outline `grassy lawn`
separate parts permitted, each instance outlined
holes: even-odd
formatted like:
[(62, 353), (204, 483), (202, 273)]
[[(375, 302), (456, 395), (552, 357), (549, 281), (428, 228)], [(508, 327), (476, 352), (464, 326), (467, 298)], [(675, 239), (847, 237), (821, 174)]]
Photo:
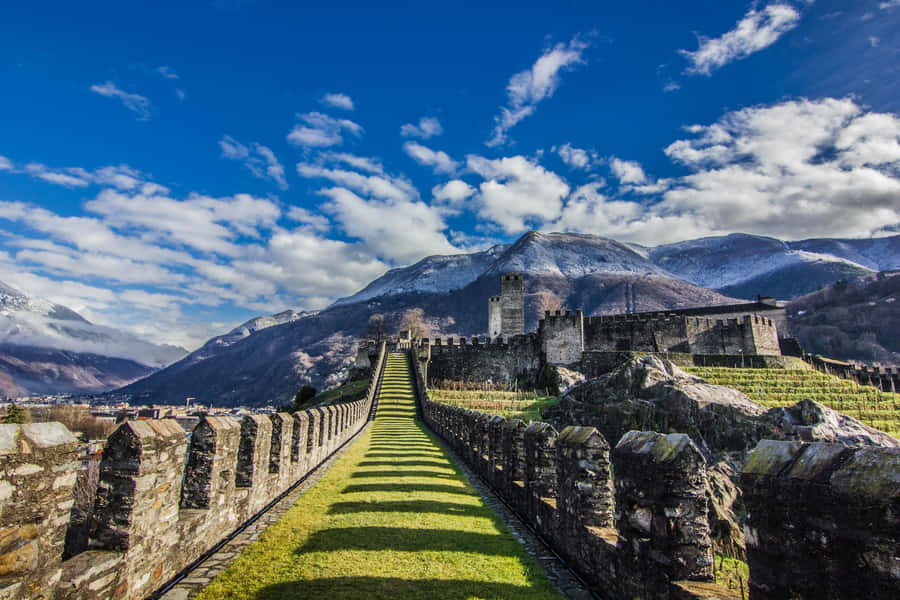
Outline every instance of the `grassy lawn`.
[(417, 423), (405, 356), (390, 355), (377, 417), (372, 427), (293, 508), (201, 593), (198, 599), (381, 598), (426, 599), (515, 598), (560, 598), (541, 570), (466, 481), (436, 443)]
[(460, 390), (432, 389), (428, 390), (429, 396), (433, 401), (501, 416), (510, 419), (520, 419), (526, 422), (533, 421), (542, 421), (541, 412), (558, 401), (557, 396), (541, 395), (531, 392)]

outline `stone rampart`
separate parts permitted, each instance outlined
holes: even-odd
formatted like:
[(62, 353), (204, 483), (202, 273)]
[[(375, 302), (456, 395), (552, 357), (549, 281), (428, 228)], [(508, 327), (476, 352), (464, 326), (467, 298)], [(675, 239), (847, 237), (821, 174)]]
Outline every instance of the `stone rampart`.
[[(568, 427), (558, 434), (550, 424), (534, 422), (529, 425), (430, 401), (418, 365), (414, 362), (421, 418), (491, 485), (495, 491), (604, 597), (612, 599), (649, 598), (740, 598), (741, 594), (723, 589), (713, 581), (713, 562), (707, 499), (707, 463), (702, 453), (687, 435), (631, 431), (613, 447), (592, 427)], [(839, 445), (762, 441), (750, 457), (741, 480), (750, 520), (746, 532), (751, 598), (894, 598), (900, 582), (900, 453), (896, 449), (850, 448)]]
[(77, 440), (59, 423), (0, 426), (0, 597), (14, 599), (57, 598), (61, 600), (139, 599), (148, 596), (302, 479), (334, 451), (363, 428), (370, 415), (384, 358), (384, 343), (374, 364), (376, 370), (365, 399), (289, 414), (247, 415), (239, 421), (231, 417), (202, 417), (187, 442), (185, 430), (172, 419), (125, 421), (108, 438), (100, 466), (100, 479), (88, 528), (88, 549), (63, 561), (65, 533), (69, 524), (77, 466)]
[(499, 384), (511, 384), (519, 379), (533, 380), (541, 368), (541, 348), (538, 336), (533, 333), (505, 338), (500, 337), (493, 340), (488, 340), (481, 338), (451, 338), (428, 340), (422, 340), (417, 351), (418, 361), (427, 360), (427, 378), (429, 383), (441, 380), (491, 382)]
[(819, 598), (825, 600), (844, 598), (888, 599), (897, 597), (900, 586), (900, 449), (875, 447), (851, 448), (838, 444), (786, 442), (764, 440), (749, 456), (740, 480), (749, 517), (745, 533), (750, 572), (750, 598)]

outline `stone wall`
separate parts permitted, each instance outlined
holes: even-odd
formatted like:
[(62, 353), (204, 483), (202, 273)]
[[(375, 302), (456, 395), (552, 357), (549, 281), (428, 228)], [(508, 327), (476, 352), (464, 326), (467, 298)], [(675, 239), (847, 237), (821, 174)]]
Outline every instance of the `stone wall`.
[(505, 339), (486, 340), (459, 338), (422, 340), (417, 353), (419, 360), (427, 360), (427, 379), (428, 383), (441, 380), (480, 382), (491, 382), (503, 384), (511, 383), (521, 378), (533, 381), (541, 366), (541, 351), (539, 339), (534, 333)]
[(188, 445), (184, 430), (173, 419), (129, 421), (122, 424), (109, 436), (100, 466), (100, 480), (89, 525), (88, 549), (62, 561), (77, 466), (77, 440), (59, 423), (0, 426), (0, 597), (16, 599), (53, 598), (95, 600), (113, 598), (125, 600), (145, 598), (298, 482), (366, 425), (377, 390), (377, 376), (383, 368), (385, 345), (381, 344), (365, 399), (317, 408), (293, 414), (247, 415), (239, 421), (231, 417), (203, 417), (193, 431)]
[(492, 339), (502, 335), (502, 323), (501, 296), (493, 296), (489, 298), (488, 315), (488, 336)]
[(572, 365), (581, 361), (584, 345), (583, 320), (582, 310), (578, 310), (574, 314), (568, 310), (563, 313), (558, 310), (553, 314), (546, 310), (544, 318), (540, 320), (538, 334), (541, 341), (541, 348), (547, 363), (554, 365)]
[(826, 600), (845, 598), (885, 599), (898, 597), (900, 586), (900, 448), (851, 448), (838, 444), (766, 441), (760, 443), (748, 458), (741, 480), (748, 517), (745, 533), (750, 571), (750, 598), (814, 598)]
[(723, 318), (666, 314), (637, 314), (590, 317), (584, 319), (584, 347), (586, 351), (606, 351), (667, 352), (693, 354), (758, 355), (780, 355), (776, 324), (770, 319), (753, 314), (746, 314), (736, 318)]
[[(423, 420), (457, 452), (528, 523), (604, 598), (740, 599), (741, 595), (715, 585), (707, 495), (707, 463), (702, 453), (688, 435), (633, 431), (626, 433), (612, 449), (596, 428), (568, 426), (559, 433), (548, 423), (523, 423), (429, 401), (416, 363), (417, 396)], [(844, 445), (763, 440), (751, 454), (740, 480), (749, 519), (746, 534), (750, 598), (895, 598), (900, 584), (900, 449), (849, 448)]]

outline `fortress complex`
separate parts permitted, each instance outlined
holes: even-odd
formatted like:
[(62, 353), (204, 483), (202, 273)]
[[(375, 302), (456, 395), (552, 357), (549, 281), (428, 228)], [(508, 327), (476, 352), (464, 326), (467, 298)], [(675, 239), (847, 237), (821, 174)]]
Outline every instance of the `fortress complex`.
[(573, 367), (587, 373), (603, 372), (625, 353), (642, 352), (665, 353), (699, 364), (737, 363), (766, 364), (781, 356), (790, 342), (785, 311), (769, 298), (760, 298), (755, 302), (667, 311), (585, 317), (581, 310), (545, 312), (536, 332), (524, 333), (524, 279), (520, 273), (508, 273), (501, 276), (501, 294), (488, 300), (488, 338), (474, 337), (469, 344), (465, 338), (422, 340), (417, 342), (419, 359), (428, 364), (427, 371), (430, 380), (509, 381), (525, 376), (531, 377), (547, 364)]
[[(785, 311), (769, 298), (760, 298), (757, 302), (732, 305), (701, 307), (670, 311), (584, 317), (581, 310), (546, 312), (539, 324), (537, 335), (547, 363), (564, 365), (579, 362), (584, 351), (617, 352), (625, 351), (725, 355), (782, 355), (778, 338), (787, 338)], [(519, 273), (508, 273), (501, 277), (501, 295), (489, 298), (489, 337), (493, 339), (524, 334), (524, 280)]]

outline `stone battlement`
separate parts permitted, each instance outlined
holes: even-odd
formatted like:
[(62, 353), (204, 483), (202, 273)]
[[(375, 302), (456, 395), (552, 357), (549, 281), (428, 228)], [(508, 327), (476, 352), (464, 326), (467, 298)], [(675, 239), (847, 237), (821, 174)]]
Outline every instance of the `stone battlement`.
[[(629, 431), (613, 446), (593, 427), (568, 426), (559, 433), (549, 423), (525, 423), (430, 401), (419, 365), (413, 360), (417, 397), (425, 422), (455, 450), (527, 522), (593, 586), (608, 598), (738, 598), (736, 594), (715, 585), (707, 499), (707, 464), (703, 454), (686, 434)], [(750, 455), (740, 480), (749, 514), (747, 545), (751, 598), (894, 598), (900, 582), (896, 552), (900, 544), (900, 522), (896, 508), (900, 495), (896, 482), (900, 468), (900, 450), (893, 448), (851, 448), (838, 444), (763, 441)]]
[(147, 597), (321, 464), (334, 451), (361, 430), (369, 418), (385, 348), (383, 343), (365, 399), (314, 408), (293, 414), (247, 415), (239, 421), (230, 416), (201, 418), (187, 442), (184, 430), (173, 419), (126, 421), (111, 434), (104, 449), (93, 512), (87, 525), (87, 547), (64, 547), (77, 474), (77, 441), (62, 424), (0, 425), (0, 521), (4, 526), (0, 542), (0, 597), (15, 599), (57, 598), (63, 600), (137, 599)]

